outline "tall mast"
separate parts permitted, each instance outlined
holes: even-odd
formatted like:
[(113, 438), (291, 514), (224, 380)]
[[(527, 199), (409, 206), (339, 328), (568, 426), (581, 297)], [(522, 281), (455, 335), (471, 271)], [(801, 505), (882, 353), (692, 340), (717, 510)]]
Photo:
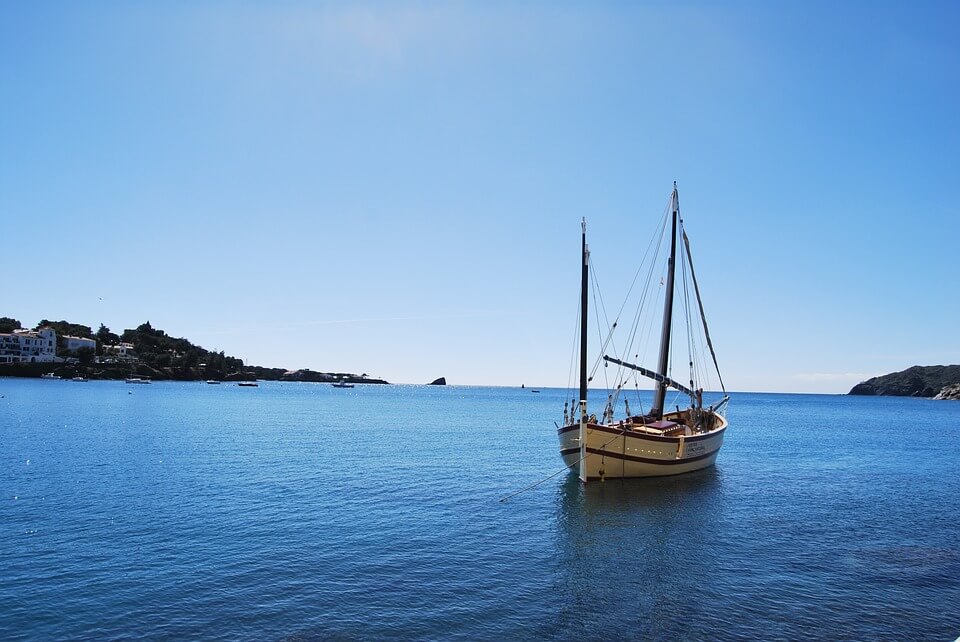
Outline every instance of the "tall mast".
[(579, 477), (582, 482), (586, 483), (588, 479), (587, 472), (587, 452), (586, 448), (587, 434), (587, 343), (588, 337), (587, 333), (588, 311), (588, 281), (589, 275), (588, 270), (589, 254), (586, 241), (586, 228), (585, 219), (582, 219), (582, 267), (581, 290), (581, 313), (580, 362), (580, 396), (579, 439), (580, 448), (579, 471)]
[(581, 319), (580, 324), (581, 328), (580, 345), (580, 403), (581, 417), (586, 416), (587, 384), (588, 380), (587, 373), (587, 346), (588, 336), (587, 332), (588, 312), (588, 264), (589, 254), (586, 241), (586, 228), (585, 219), (582, 219), (582, 268), (581, 291)]
[[(674, 183), (672, 199), (671, 250), (668, 265), (663, 321), (659, 359), (658, 372), (662, 377), (666, 379), (668, 369), (674, 293), (674, 288), (679, 200), (676, 182)], [(663, 415), (667, 385), (665, 380), (657, 381), (653, 405), (651, 412), (657, 419), (661, 419)]]

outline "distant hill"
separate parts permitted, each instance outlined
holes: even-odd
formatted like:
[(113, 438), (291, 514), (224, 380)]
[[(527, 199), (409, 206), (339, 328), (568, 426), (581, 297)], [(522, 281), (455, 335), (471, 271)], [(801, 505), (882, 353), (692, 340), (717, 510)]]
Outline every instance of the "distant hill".
[(913, 366), (902, 371), (876, 377), (860, 383), (851, 389), (849, 395), (868, 395), (933, 397), (939, 394), (944, 387), (960, 383), (960, 365)]
[[(80, 375), (93, 379), (121, 379), (131, 376), (149, 377), (156, 380), (215, 380), (240, 381), (260, 379), (281, 381), (369, 383), (387, 384), (387, 381), (362, 374), (339, 372), (318, 372), (307, 369), (291, 371), (281, 368), (269, 368), (245, 365), (241, 359), (195, 345), (185, 338), (171, 337), (148, 321), (133, 329), (127, 329), (119, 336), (102, 324), (96, 333), (91, 327), (64, 321), (53, 321), (44, 319), (35, 328), (50, 326), (57, 332), (58, 352), (63, 357), (67, 335), (89, 338), (96, 340), (96, 350), (80, 356), (79, 363), (26, 363), (4, 364), (0, 367), (0, 376), (38, 377), (48, 372), (70, 377)], [(122, 343), (132, 344), (135, 359), (127, 361), (94, 358), (104, 356), (105, 348)], [(9, 332), (22, 328), (19, 320), (9, 317), (0, 317), (0, 332)]]

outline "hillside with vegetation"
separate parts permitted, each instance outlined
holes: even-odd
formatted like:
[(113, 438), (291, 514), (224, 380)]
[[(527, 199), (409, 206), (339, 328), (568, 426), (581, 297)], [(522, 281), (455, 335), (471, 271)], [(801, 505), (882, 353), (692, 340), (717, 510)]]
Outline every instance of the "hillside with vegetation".
[[(95, 333), (90, 326), (44, 319), (33, 328), (52, 327), (57, 333), (58, 355), (70, 357), (70, 363), (25, 363), (0, 365), (0, 375), (37, 377), (50, 371), (63, 376), (85, 376), (98, 379), (121, 379), (132, 376), (148, 377), (158, 380), (212, 380), (235, 381), (272, 380), (322, 382), (345, 381), (351, 383), (389, 383), (383, 380), (345, 372), (319, 372), (307, 369), (291, 371), (284, 369), (245, 365), (242, 359), (195, 345), (187, 339), (171, 337), (148, 321), (133, 329), (127, 329), (118, 335), (102, 324)], [(65, 335), (96, 340), (96, 350), (81, 349), (73, 353), (65, 353), (66, 344)], [(121, 344), (132, 345), (133, 358), (125, 359), (113, 358), (111, 348)], [(19, 321), (9, 317), (0, 317), (0, 333), (23, 329)]]
[[(920, 397), (936, 397), (946, 388), (955, 386), (960, 383), (960, 365), (938, 365), (934, 366), (914, 366), (902, 371), (876, 377), (860, 383), (851, 389), (849, 395), (915, 396)], [(950, 398), (948, 394), (939, 398)]]

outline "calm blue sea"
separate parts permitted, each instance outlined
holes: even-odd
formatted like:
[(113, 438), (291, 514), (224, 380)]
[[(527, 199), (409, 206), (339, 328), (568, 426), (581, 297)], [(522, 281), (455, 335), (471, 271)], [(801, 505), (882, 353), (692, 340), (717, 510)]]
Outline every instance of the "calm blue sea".
[(582, 485), (566, 471), (503, 503), (500, 498), (561, 470), (553, 420), (561, 420), (564, 390), (366, 385), (343, 391), (322, 384), (264, 383), (257, 389), (187, 383), (128, 384), (0, 379), (0, 639), (203, 639), (207, 640), (418, 639), (703, 639), (952, 640), (960, 635), (960, 403), (914, 399), (772, 394), (734, 394), (725, 444), (713, 469), (681, 477)]

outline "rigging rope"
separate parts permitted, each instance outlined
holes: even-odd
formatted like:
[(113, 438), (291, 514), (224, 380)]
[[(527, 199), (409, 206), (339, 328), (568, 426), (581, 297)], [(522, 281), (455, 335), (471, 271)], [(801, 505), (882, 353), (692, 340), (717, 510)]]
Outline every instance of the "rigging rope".
[(568, 394), (572, 389), (576, 370), (579, 339), (580, 316), (578, 311), (576, 317), (573, 347), (570, 363), (570, 369), (568, 375), (568, 387), (567, 385)]
[[(654, 315), (643, 313), (647, 307), (656, 268), (659, 263), (660, 254), (670, 217), (670, 208), (669, 203), (664, 209), (658, 229), (651, 237), (627, 295), (621, 307), (621, 312), (625, 307), (645, 262), (654, 249), (653, 255), (650, 259), (646, 278), (637, 305), (632, 326), (629, 331), (623, 353), (626, 357), (633, 352), (639, 332), (641, 336), (641, 344), (645, 346), (642, 360), (639, 353), (634, 355), (634, 361), (645, 361), (646, 351), (654, 324)], [(628, 373), (633, 376), (634, 384), (637, 394), (638, 403), (643, 407), (636, 373), (632, 372)], [(625, 384), (626, 379), (621, 368), (619, 379)], [(645, 332), (640, 324), (642, 319), (646, 321)], [(659, 295), (653, 303), (659, 302)], [(618, 393), (623, 384), (621, 382)]]
[[(685, 311), (687, 321), (688, 353), (690, 358), (691, 380), (691, 387), (695, 389), (709, 389), (712, 384), (712, 380), (705, 355), (704, 334), (703, 330), (704, 326), (702, 316), (698, 317), (691, 309), (691, 298), (689, 294), (689, 281), (693, 277), (692, 270), (692, 258), (689, 254), (689, 245), (685, 242), (681, 247), (681, 252), (686, 258), (681, 257), (683, 272)], [(682, 218), (680, 224), (682, 237), (686, 236)], [(695, 323), (695, 318), (700, 323)], [(688, 269), (691, 270), (688, 277)]]
[[(645, 362), (656, 323), (656, 315), (650, 313), (649, 306), (662, 302), (664, 282), (661, 271), (660, 288), (655, 290), (655, 277), (660, 261), (672, 211), (672, 198), (666, 205), (658, 228), (650, 238), (628, 290), (612, 324), (606, 311), (597, 273), (592, 257), (588, 258), (594, 312), (601, 349), (589, 372), (588, 382), (593, 381), (608, 349), (617, 357), (622, 353), (625, 359), (633, 354), (633, 361), (640, 363)], [(690, 389), (697, 390), (711, 383), (712, 378), (706, 355), (708, 348), (720, 382), (721, 390), (725, 391), (703, 311), (703, 306), (690, 252), (690, 243), (685, 231), (683, 219), (679, 217), (678, 224), (682, 240), (676, 260), (680, 261), (683, 294), (683, 320), (686, 332)], [(621, 366), (610, 374), (604, 361), (604, 387), (614, 392), (607, 397), (615, 407), (631, 378), (639, 407), (643, 408), (638, 373)], [(635, 315), (627, 333), (625, 344), (618, 351), (614, 333), (645, 268), (646, 277), (636, 305)], [(568, 390), (573, 388), (577, 363), (578, 339), (581, 321), (578, 315), (575, 327), (575, 338), (568, 380)], [(671, 350), (666, 375), (672, 376), (675, 360), (680, 357), (679, 350)], [(679, 331), (680, 315), (673, 315), (671, 332)], [(694, 307), (691, 302), (691, 280), (698, 305)], [(605, 336), (600, 324), (608, 328)]]
[[(593, 286), (594, 302), (594, 315), (595, 313), (598, 338), (602, 346), (597, 360), (594, 364), (587, 381), (592, 380), (601, 362), (601, 358), (613, 337), (613, 332), (616, 326), (616, 323), (611, 327), (608, 320), (597, 280), (596, 271), (591, 258), (589, 261), (589, 272)], [(603, 320), (609, 329), (606, 340), (604, 339), (601, 330), (601, 311), (603, 314)], [(609, 380), (605, 367), (604, 372), (604, 383), (606, 388), (609, 389)]]
[[(681, 271), (681, 277), (683, 288), (683, 301), (684, 319), (686, 327), (687, 350), (689, 369), (689, 386), (692, 391), (697, 389), (694, 365), (695, 352), (694, 351), (694, 345), (693, 326), (691, 322), (692, 317), (690, 307), (688, 277), (685, 263), (680, 255)], [(693, 403), (695, 397), (691, 396), (691, 406)], [(680, 226), (682, 232), (682, 218), (680, 218)], [(683, 254), (682, 245), (679, 252)]]

